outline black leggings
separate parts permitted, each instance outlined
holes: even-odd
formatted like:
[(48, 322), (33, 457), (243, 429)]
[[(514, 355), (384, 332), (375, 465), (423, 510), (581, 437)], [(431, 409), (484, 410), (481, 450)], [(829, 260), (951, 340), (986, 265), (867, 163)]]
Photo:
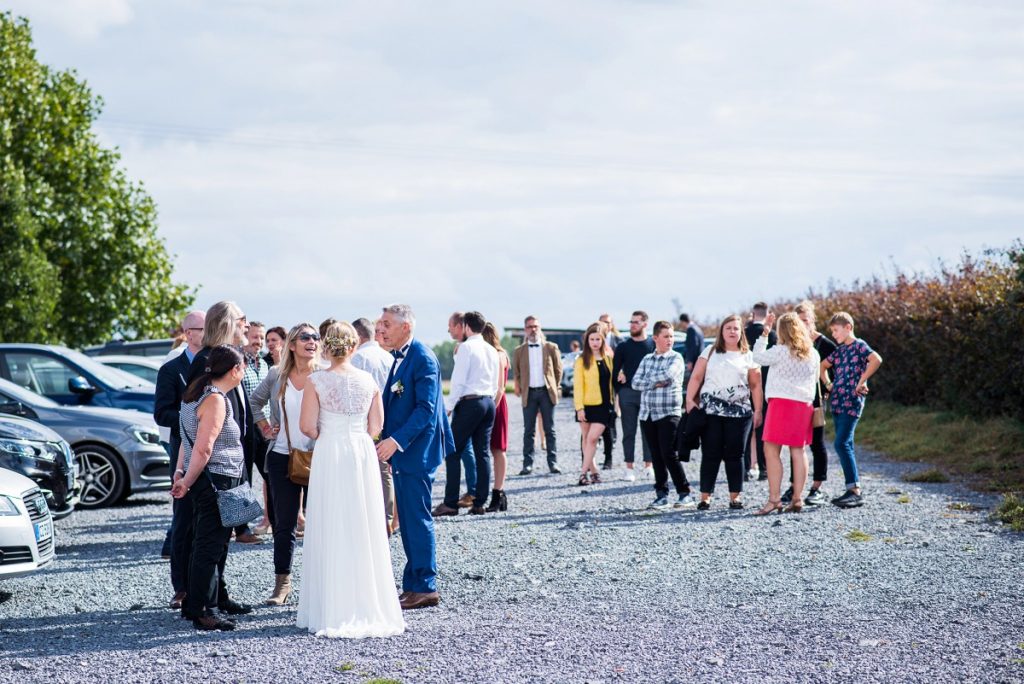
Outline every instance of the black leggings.
[[(826, 447), (824, 441), (824, 427), (813, 427), (812, 441), (810, 448), (813, 458), (813, 470), (812, 481), (823, 481), (827, 480), (827, 475), (828, 459)], [(790, 483), (792, 483), (793, 478), (791, 469)]]
[(700, 479), (700, 492), (705, 493), (713, 493), (721, 463), (724, 462), (730, 492), (737, 493), (742, 492), (745, 443), (749, 441), (752, 417), (727, 417), (707, 415), (707, 424), (702, 436)]

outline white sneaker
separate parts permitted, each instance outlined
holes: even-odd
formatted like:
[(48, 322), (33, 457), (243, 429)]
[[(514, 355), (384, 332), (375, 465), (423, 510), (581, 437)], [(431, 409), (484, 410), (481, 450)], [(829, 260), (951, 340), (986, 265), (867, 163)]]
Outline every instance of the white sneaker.
[(643, 470), (645, 480), (652, 480), (654, 475), (653, 471), (653, 467), (649, 466), (645, 466)]
[(695, 498), (692, 495), (689, 494), (680, 496), (678, 500), (674, 505), (675, 508), (695, 508), (697, 503)]
[(626, 469), (624, 477), (624, 480), (628, 482), (635, 482), (636, 478), (635, 469)]

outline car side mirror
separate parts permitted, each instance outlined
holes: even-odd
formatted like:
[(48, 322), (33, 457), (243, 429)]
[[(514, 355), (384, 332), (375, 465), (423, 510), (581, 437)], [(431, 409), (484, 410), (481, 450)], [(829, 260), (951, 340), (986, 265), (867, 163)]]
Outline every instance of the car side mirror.
[(87, 379), (81, 376), (68, 379), (68, 385), (69, 391), (75, 394), (95, 394), (98, 390)]

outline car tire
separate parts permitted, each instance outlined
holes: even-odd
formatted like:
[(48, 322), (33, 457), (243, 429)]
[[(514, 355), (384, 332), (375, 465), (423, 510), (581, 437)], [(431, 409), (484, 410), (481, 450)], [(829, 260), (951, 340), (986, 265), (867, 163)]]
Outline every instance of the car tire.
[(128, 491), (128, 477), (126, 468), (118, 455), (108, 448), (96, 445), (84, 445), (74, 449), (79, 468), (79, 481), (81, 485), (80, 499), (77, 508), (82, 509), (94, 509), (112, 505), (122, 500)]

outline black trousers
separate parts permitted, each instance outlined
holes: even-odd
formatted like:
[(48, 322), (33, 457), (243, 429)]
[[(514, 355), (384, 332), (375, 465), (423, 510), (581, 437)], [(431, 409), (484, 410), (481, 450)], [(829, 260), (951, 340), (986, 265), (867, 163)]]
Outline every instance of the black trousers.
[(702, 455), (700, 473), (700, 489), (702, 493), (713, 493), (720, 466), (724, 462), (730, 492), (737, 493), (742, 492), (745, 444), (749, 444), (750, 431), (752, 424), (752, 417), (728, 417), (707, 415), (707, 423), (702, 438)]
[(670, 475), (678, 495), (682, 496), (690, 493), (690, 486), (675, 448), (675, 439), (676, 429), (680, 420), (680, 416), (669, 416), (658, 420), (640, 420), (640, 427), (650, 449), (655, 476), (654, 488), (659, 497), (668, 495), (668, 480)]
[(612, 418), (602, 435), (604, 455), (604, 464), (611, 466), (613, 459), (613, 451), (617, 436), (615, 416), (613, 412)]
[[(812, 440), (810, 448), (813, 458), (813, 468), (812, 481), (823, 481), (827, 480), (828, 456), (824, 441), (824, 427), (813, 427)], [(793, 478), (791, 469), (790, 478), (790, 482), (792, 483)]]
[(172, 585), (174, 592), (188, 592), (189, 572), (193, 539), (193, 508), (191, 492), (182, 498), (174, 500), (171, 530), (170, 563), (170, 570)]
[(523, 408), (524, 428), (523, 468), (532, 468), (534, 457), (536, 424), (538, 412), (541, 416), (547, 449), (547, 460), (549, 467), (557, 465), (557, 450), (554, 423), (554, 405), (546, 388), (529, 388), (526, 403)]
[(238, 485), (243, 478), (233, 478), (205, 471), (190, 489), (188, 496), (191, 500), (193, 513), (193, 534), (187, 594), (183, 610), (185, 617), (196, 618), (212, 614), (212, 608), (227, 602), (229, 597), (224, 578), (224, 574), (231, 529), (222, 526), (217, 501), (217, 489), (229, 489)]
[(293, 482), (288, 477), (288, 467), (289, 455), (270, 450), (266, 457), (266, 463), (268, 490), (268, 507), (273, 504), (273, 533), (275, 574), (290, 574), (296, 541), (296, 532), (300, 501), (304, 487)]
[(461, 476), (461, 454), (468, 442), (472, 441), (477, 473), (476, 488), (474, 495), (474, 506), (484, 506), (490, 493), (491, 479), (491, 459), (490, 444), (495, 415), (495, 403), (492, 396), (461, 399), (453, 409), (451, 420), (451, 427), (455, 444), (455, 453), (446, 456), (446, 480), (444, 504), (454, 509), (458, 505)]

